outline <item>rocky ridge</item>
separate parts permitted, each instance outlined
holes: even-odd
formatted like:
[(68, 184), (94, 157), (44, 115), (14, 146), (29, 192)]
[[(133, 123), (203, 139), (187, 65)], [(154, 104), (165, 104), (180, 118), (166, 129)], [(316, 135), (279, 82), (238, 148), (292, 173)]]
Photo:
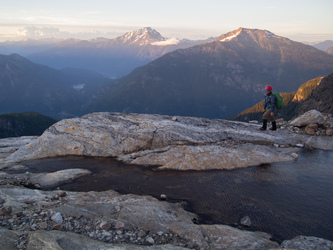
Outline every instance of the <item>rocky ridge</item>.
[(313, 109), (317, 110), (320, 112), (333, 114), (333, 107), (332, 105), (333, 99), (332, 95), (333, 91), (333, 74), (330, 74), (325, 77), (324, 77), (320, 83), (309, 95), (299, 107), (295, 111), (297, 116), (301, 115), (306, 112)]
[[(293, 133), (301, 134), (306, 135), (317, 136), (319, 141), (321, 137), (329, 136), (333, 136), (333, 118), (331, 114), (326, 113), (322, 113), (316, 110), (311, 110), (292, 120), (287, 122), (282, 119), (277, 119), (277, 125), (280, 129), (287, 130)], [(328, 144), (326, 148), (324, 143), (321, 148), (324, 149), (331, 149), (330, 144)], [(252, 121), (250, 122), (258, 123), (258, 121)]]
[[(239, 168), (264, 163), (296, 160), (295, 154), (301, 147), (333, 149), (330, 136), (312, 136), (294, 133), (286, 130), (260, 132), (259, 125), (221, 120), (212, 120), (201, 118), (154, 115), (110, 113), (94, 113), (79, 118), (63, 120), (53, 125), (40, 137), (26, 137), (19, 139), (12, 138), (0, 140), (0, 164), (3, 171), (0, 177), (0, 225), (1, 243), (9, 249), (69, 249), (75, 247), (83, 247), (99, 249), (139, 249), (143, 248), (164, 249), (180, 249), (184, 248), (199, 249), (272, 249), (280, 247), (295, 248), (310, 245), (315, 249), (331, 249), (333, 245), (331, 241), (313, 237), (299, 237), (279, 244), (271, 240), (268, 234), (257, 232), (250, 232), (223, 225), (195, 225), (196, 215), (185, 211), (180, 204), (168, 203), (149, 196), (121, 195), (114, 191), (79, 193), (75, 192), (32, 190), (21, 186), (29, 183), (42, 185), (47, 174), (41, 175), (29, 173), (14, 175), (5, 172), (17, 169), (24, 169), (24, 160), (72, 154), (77, 155), (115, 157), (120, 160), (152, 167), (186, 170), (227, 169)], [(63, 181), (69, 181), (76, 177), (75, 172), (69, 171), (65, 179), (57, 179), (60, 173), (50, 173), (49, 177), (55, 177), (54, 188)], [(90, 174), (80, 172), (76, 174)]]
[(189, 117), (175, 117), (159, 115), (108, 113), (92, 113), (79, 118), (63, 120), (53, 125), (40, 137), (32, 143), (23, 147), (5, 159), (2, 164), (10, 164), (26, 160), (67, 155), (77, 155), (107, 157), (114, 157), (125, 162), (150, 166), (157, 166), (161, 169), (196, 170), (221, 169), (233, 169), (274, 162), (290, 161), (294, 159), (291, 155), (299, 150), (297, 145), (302, 144), (308, 147), (328, 149), (333, 148), (330, 138), (310, 137), (280, 130), (279, 132), (271, 131), (262, 132), (258, 130), (259, 125), (228, 121)]
[[(277, 92), (291, 92), (298, 88), (299, 84), (319, 76), (323, 76), (332, 73), (333, 65), (333, 58), (325, 53), (314, 48), (271, 33), (263, 30), (239, 28), (218, 38), (212, 42), (202, 44), (185, 49), (177, 50), (166, 54), (138, 69), (133, 71), (125, 77), (114, 81), (120, 88), (112, 92), (106, 92), (102, 98), (84, 108), (85, 113), (97, 111), (103, 111), (132, 112), (143, 113), (196, 116), (210, 118), (224, 118), (232, 116), (253, 105), (256, 100), (262, 100), (263, 83), (270, 83)], [(235, 102), (235, 95), (241, 102)]]

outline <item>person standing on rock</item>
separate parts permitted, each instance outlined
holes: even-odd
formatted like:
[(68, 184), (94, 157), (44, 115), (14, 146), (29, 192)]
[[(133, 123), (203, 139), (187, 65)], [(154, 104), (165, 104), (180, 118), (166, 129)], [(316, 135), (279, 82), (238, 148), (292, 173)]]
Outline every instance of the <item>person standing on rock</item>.
[(274, 113), (276, 106), (276, 98), (272, 93), (272, 86), (268, 85), (265, 87), (265, 91), (266, 93), (264, 106), (262, 118), (263, 120), (263, 126), (259, 129), (262, 130), (266, 130), (267, 128), (267, 121), (268, 119), (271, 121), (272, 125), (273, 126), (269, 129), (272, 130), (276, 130), (276, 122), (274, 117)]

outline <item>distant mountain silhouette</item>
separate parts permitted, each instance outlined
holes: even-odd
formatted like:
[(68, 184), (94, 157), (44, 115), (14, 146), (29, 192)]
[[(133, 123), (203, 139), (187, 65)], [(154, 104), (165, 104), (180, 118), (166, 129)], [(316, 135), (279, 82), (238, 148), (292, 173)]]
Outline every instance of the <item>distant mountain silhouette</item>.
[(333, 55), (333, 41), (331, 40), (327, 40), (313, 45), (314, 47), (327, 53), (331, 55), (332, 57)]
[(185, 49), (181, 49), (168, 53), (150, 63), (135, 70), (130, 74), (114, 83), (120, 87), (112, 91), (106, 96), (84, 111), (108, 111), (131, 112), (197, 116), (212, 118), (224, 118), (233, 116), (262, 99), (264, 86), (268, 84), (273, 85), (275, 90), (279, 92), (289, 92), (296, 91), (300, 85), (310, 79), (326, 75), (333, 72), (333, 57), (313, 47), (279, 36), (264, 30), (240, 28), (221, 36), (212, 42), (202, 44)]
[(0, 54), (7, 55), (14, 54), (18, 54), (25, 57), (31, 54), (38, 52), (47, 50), (56, 46), (56, 44), (63, 40), (64, 39), (59, 39), (51, 38), (49, 39), (37, 39), (39, 40), (31, 39), (27, 39), (16, 41), (8, 41), (0, 42)]
[(129, 32), (119, 37), (112, 39), (98, 39), (88, 40), (68, 39), (58, 43), (55, 47), (40, 51), (27, 56), (31, 61), (46, 65), (53, 68), (60, 69), (66, 67), (72, 67), (89, 69), (100, 73), (112, 78), (118, 78), (128, 74), (137, 67), (144, 65), (161, 56), (171, 51), (182, 48), (186, 48), (204, 42), (213, 40), (196, 41), (171, 39), (164, 38), (159, 32), (149, 27), (135, 31)]
[(333, 41), (331, 40), (327, 40), (322, 42), (321, 42), (314, 45), (313, 46), (318, 49), (320, 50), (324, 50), (323, 51), (329, 47), (332, 47), (333, 45)]
[(87, 83), (96, 78), (100, 79), (101, 75), (91, 72), (80, 70), (56, 70), (43, 65), (33, 63), (27, 59), (16, 54), (6, 56), (0, 54), (0, 114), (19, 112), (33, 111), (59, 119), (73, 115), (74, 110), (84, 102), (79, 92), (72, 87), (80, 83)]
[(331, 47), (327, 47), (324, 51), (325, 52), (332, 56), (333, 56), (333, 46), (329, 46)]
[(38, 136), (42, 134), (46, 129), (52, 125), (57, 122), (57, 121), (49, 117), (33, 112), (27, 112), (23, 113), (13, 113), (0, 115), (0, 138), (14, 137), (21, 136)]

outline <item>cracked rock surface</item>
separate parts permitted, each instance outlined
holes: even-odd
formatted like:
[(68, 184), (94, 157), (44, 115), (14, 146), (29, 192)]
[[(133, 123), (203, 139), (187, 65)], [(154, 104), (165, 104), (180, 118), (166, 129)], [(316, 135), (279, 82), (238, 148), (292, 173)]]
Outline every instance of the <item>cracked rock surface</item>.
[(294, 160), (291, 154), (299, 150), (296, 145), (302, 143), (308, 147), (325, 148), (333, 148), (330, 138), (316, 138), (303, 135), (298, 135), (288, 131), (259, 131), (259, 125), (224, 120), (189, 117), (174, 117), (161, 115), (108, 113), (104, 112), (90, 114), (77, 118), (63, 120), (53, 125), (39, 138), (10, 155), (5, 159), (4, 164), (42, 158), (68, 155), (114, 157), (125, 162), (150, 166), (158, 166), (164, 169), (195, 170), (220, 169), (233, 169), (268, 163)]
[[(224, 225), (199, 225), (194, 223), (196, 215), (184, 210), (181, 205), (158, 200), (150, 196), (122, 195), (112, 190), (101, 192), (76, 192), (32, 190), (22, 187), (22, 183), (39, 185), (47, 187), (91, 173), (81, 169), (69, 170), (51, 173), (12, 175), (1, 173), (0, 192), (0, 245), (5, 249), (186, 249), (248, 249), (305, 248), (311, 244), (311, 249), (331, 249), (333, 242), (323, 239), (303, 236), (278, 244), (266, 233), (245, 231)], [(228, 121), (189, 117), (176, 117), (156, 115), (109, 113), (94, 113), (78, 118), (63, 120), (55, 124), (38, 137), (9, 138), (0, 140), (0, 169), (25, 170), (24, 161), (35, 159), (68, 155), (113, 157), (126, 162), (167, 169), (190, 170), (225, 169), (241, 168), (257, 164), (294, 160), (293, 154), (299, 150), (299, 146), (312, 148), (333, 149), (331, 138), (301, 135), (286, 131), (259, 131), (259, 125)]]

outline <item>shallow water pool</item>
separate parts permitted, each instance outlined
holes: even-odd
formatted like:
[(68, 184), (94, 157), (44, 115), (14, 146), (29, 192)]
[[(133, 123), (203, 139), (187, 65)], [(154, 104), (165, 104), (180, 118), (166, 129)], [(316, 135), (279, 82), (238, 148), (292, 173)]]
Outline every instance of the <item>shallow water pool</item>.
[(304, 150), (299, 154), (298, 162), (270, 164), (234, 170), (192, 171), (160, 171), (153, 168), (126, 164), (110, 158), (68, 157), (52, 158), (27, 162), (23, 163), (30, 168), (32, 173), (46, 170), (50, 172), (70, 168), (83, 168), (90, 169), (94, 174), (80, 178), (73, 183), (61, 185), (61, 189), (73, 191), (102, 191), (111, 189), (124, 194), (129, 193), (144, 195), (150, 195), (159, 198), (161, 194), (165, 194), (169, 201), (183, 201), (187, 210), (200, 215), (199, 223), (216, 224), (225, 224), (240, 227), (239, 222), (243, 216), (250, 216), (253, 224), (246, 230), (268, 232), (279, 242), (299, 235), (314, 236), (333, 240), (333, 151), (316, 150), (312, 151)]

